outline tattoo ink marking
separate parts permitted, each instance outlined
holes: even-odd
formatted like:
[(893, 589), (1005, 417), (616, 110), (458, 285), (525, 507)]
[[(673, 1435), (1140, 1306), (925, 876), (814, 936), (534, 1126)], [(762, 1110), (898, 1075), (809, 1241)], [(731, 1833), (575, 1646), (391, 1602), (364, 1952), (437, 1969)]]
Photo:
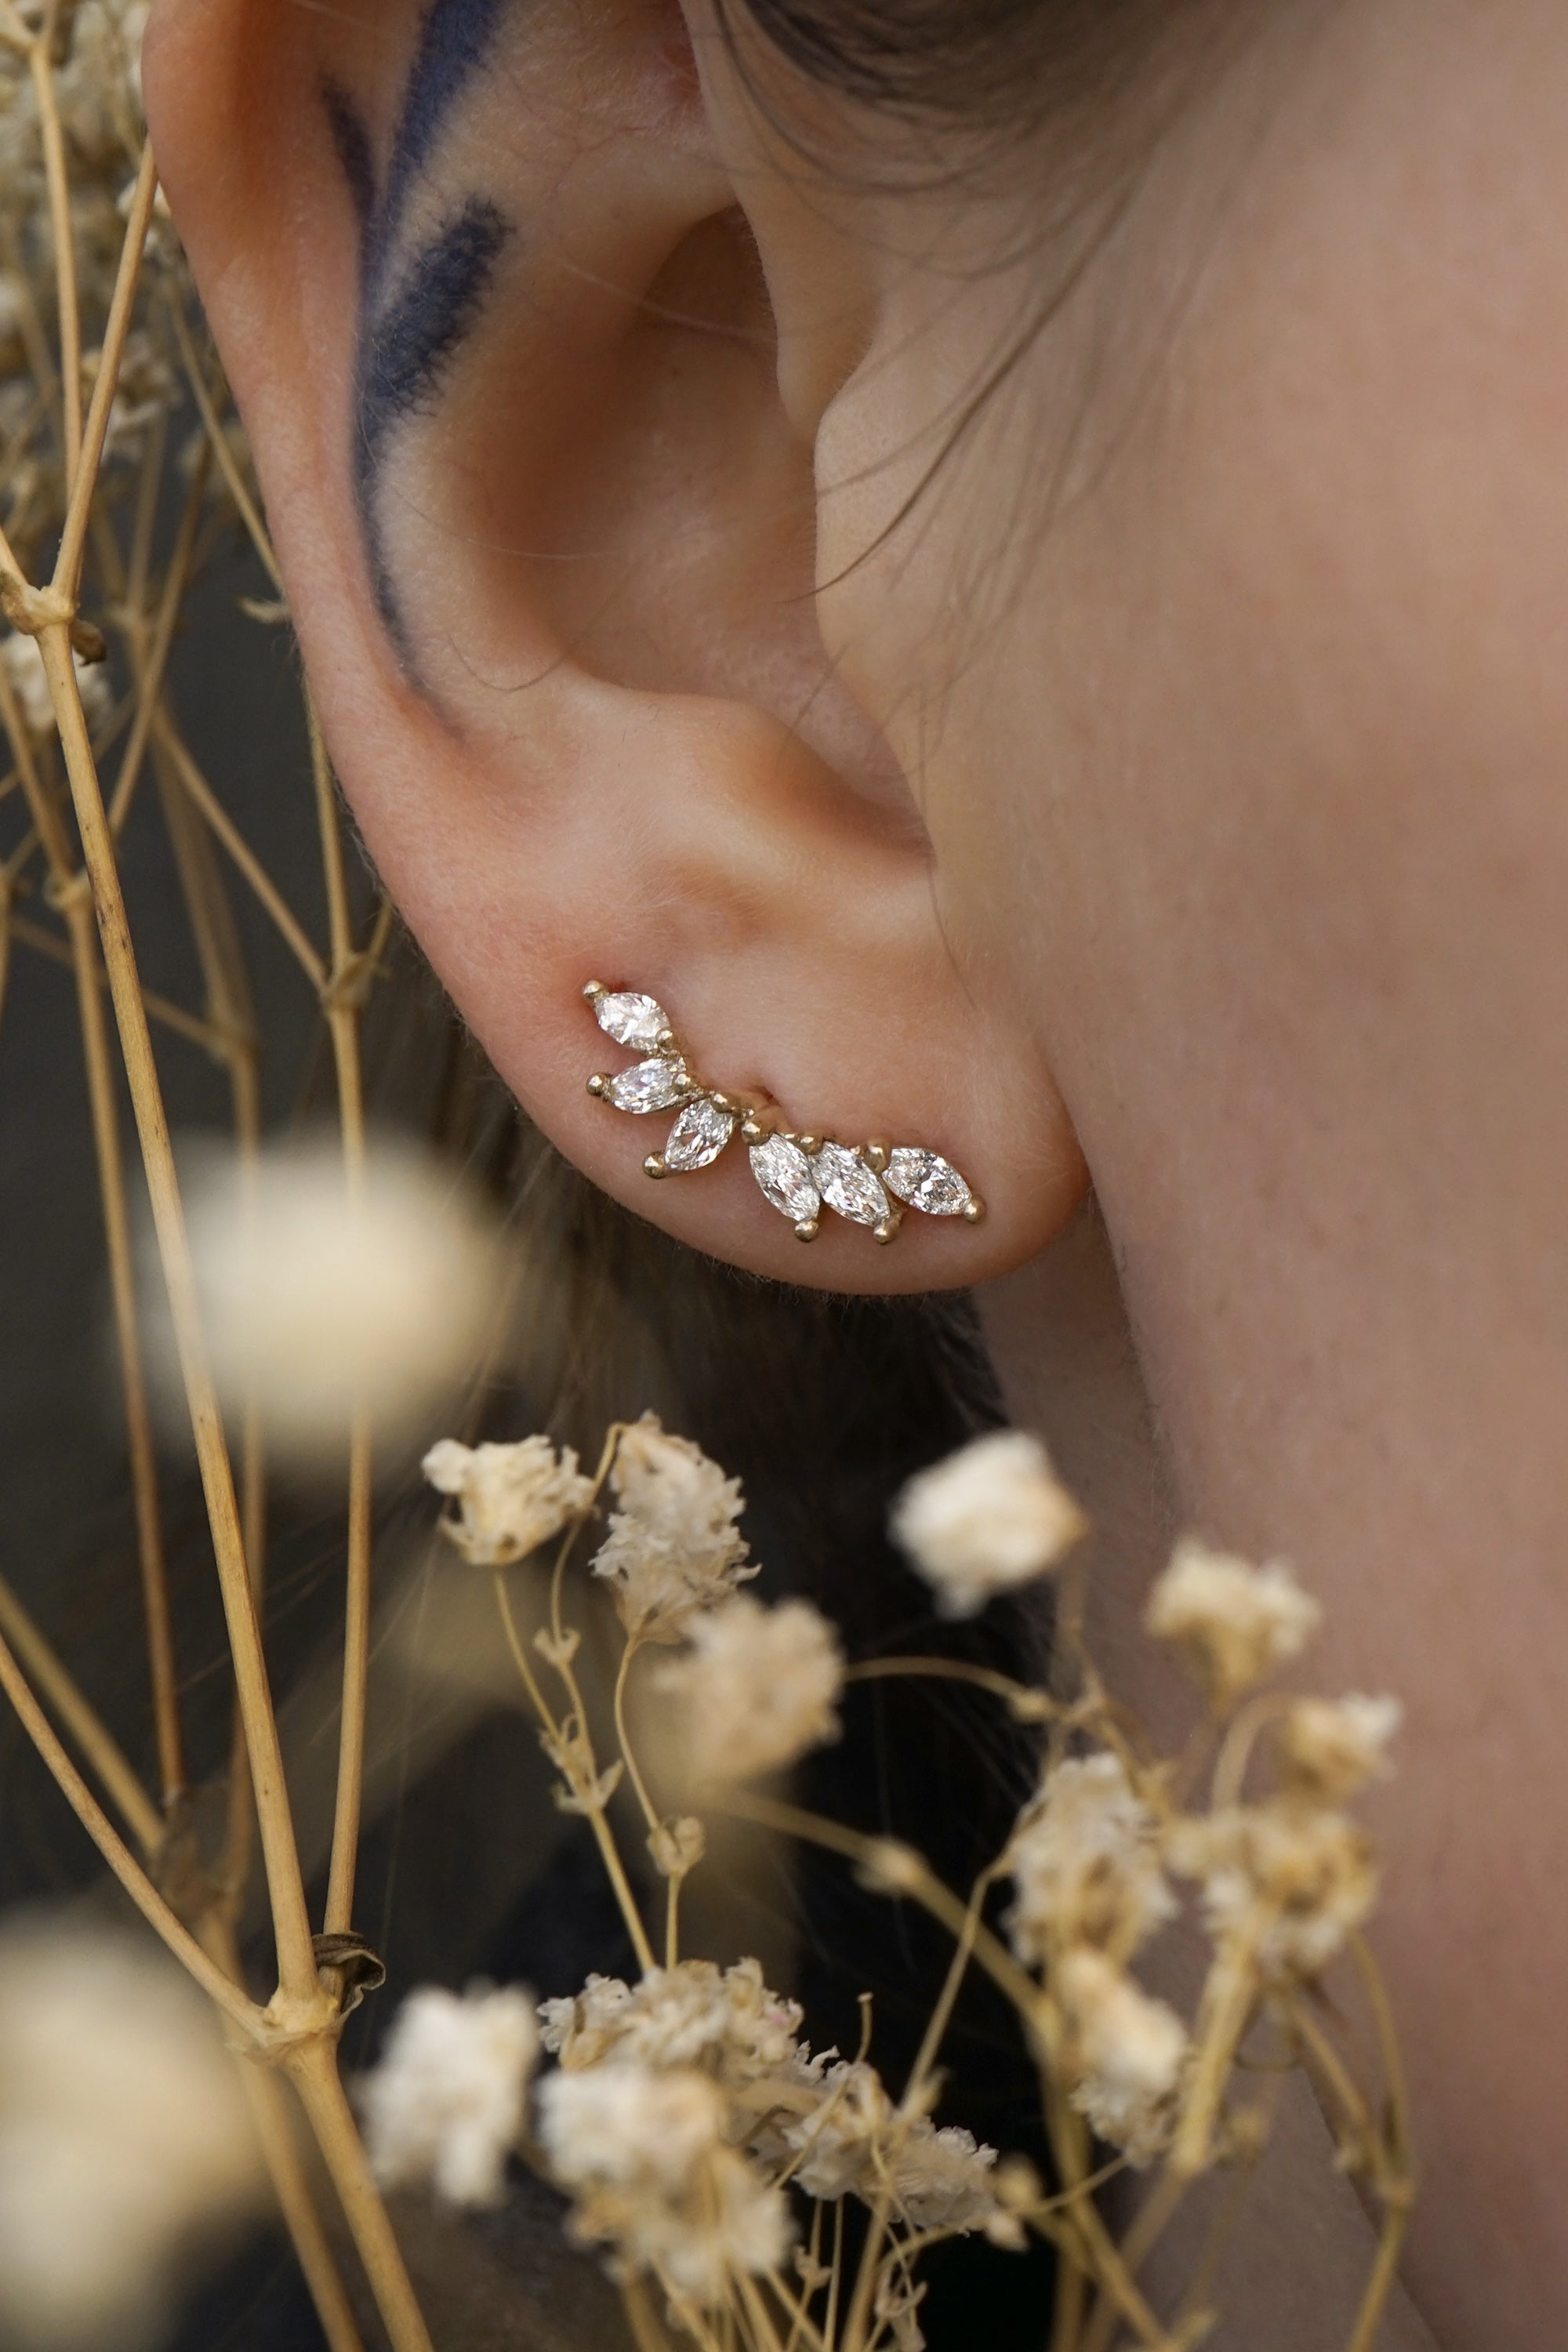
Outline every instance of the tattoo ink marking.
[(414, 668), (405, 624), (385, 551), (380, 495), (384, 456), (395, 428), (408, 417), (433, 412), (454, 359), (481, 315), (510, 226), (493, 202), (468, 196), (398, 268), (395, 267), (395, 242), (412, 194), (434, 156), (442, 130), (464, 88), (481, 65), (498, 27), (505, 0), (432, 0), (422, 25), (382, 190), (378, 192), (372, 143), (363, 118), (346, 91), (331, 79), (322, 83), (321, 99), (361, 233), (361, 289), (354, 364), (354, 434), (351, 475), (376, 610), (407, 667)]

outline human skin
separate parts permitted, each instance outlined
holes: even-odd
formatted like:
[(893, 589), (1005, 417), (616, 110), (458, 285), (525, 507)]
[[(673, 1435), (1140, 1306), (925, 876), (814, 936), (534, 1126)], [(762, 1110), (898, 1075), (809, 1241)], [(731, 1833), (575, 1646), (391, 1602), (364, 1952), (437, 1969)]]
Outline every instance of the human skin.
[[(440, 410), (397, 448), (393, 537), (414, 662), (389, 652), (360, 557), (346, 474), (354, 271), (329, 148), (306, 111), (323, 58), (387, 121), (416, 12), (264, 14), (243, 0), (164, 0), (149, 85), (170, 185), (253, 436), (307, 656), (355, 814), (437, 968), (541, 1123), (599, 1181), (685, 1236), (759, 1270), (868, 1288), (986, 1276), (1002, 1370), (1050, 1434), (1057, 1308), (1045, 1246), (1092, 1178), (1174, 1516), (1248, 1553), (1288, 1556), (1327, 1609), (1313, 1681), (1405, 1698), (1401, 1774), (1373, 1808), (1391, 1860), (1377, 1937), (1411, 2057), (1424, 2186), (1405, 2274), (1442, 2352), (1544, 2352), (1568, 2314), (1568, 2246), (1555, 2202), (1568, 2163), (1564, 1746), (1555, 1685), (1568, 1541), (1568, 23), (1558, 0), (1319, 0), (1214, 15), (1173, 107), (1129, 105), (1114, 225), (905, 521), (897, 520), (984, 365), (1079, 257), (1094, 203), (1064, 217), (1039, 163), (910, 188), (900, 138), (745, 50), (743, 75), (694, 6), (689, 58), (667, 11), (608, 6), (531, 16), (444, 168), (499, 185), (531, 241)], [(796, 1263), (742, 1180), (639, 1189), (626, 1137), (579, 1093), (594, 1048), (568, 1011), (590, 954), (609, 980), (682, 988), (709, 1055), (847, 1121), (874, 1096), (879, 1124), (911, 1107), (992, 1199), (989, 1226)], [(1157, 1707), (1135, 1622), (1150, 1547), (1129, 1539), (1100, 1633), (1113, 1680)], [(562, 289), (609, 282), (625, 308), (657, 289), (664, 336), (620, 356)], [(1327, 2218), (1326, 2263), (1362, 2258), (1354, 2212)], [(738, 205), (762, 261), (758, 288), (726, 223)], [(1273, 2342), (1267, 2277), (1244, 2342)], [(833, 1034), (804, 1016), (828, 979)], [(231, 56), (269, 93), (242, 104)]]

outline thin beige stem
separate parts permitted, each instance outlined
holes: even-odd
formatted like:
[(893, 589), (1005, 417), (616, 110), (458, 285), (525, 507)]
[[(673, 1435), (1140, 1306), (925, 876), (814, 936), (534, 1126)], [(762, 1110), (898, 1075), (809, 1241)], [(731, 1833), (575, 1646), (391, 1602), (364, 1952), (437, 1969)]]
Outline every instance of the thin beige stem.
[(1411, 2214), (1409, 2200), (1393, 2201), (1385, 2209), (1377, 2252), (1360, 2310), (1346, 2347), (1346, 2352), (1373, 2352), (1394, 2286)]
[[(77, 436), (81, 443), (79, 463), (69, 475), (69, 500), (52, 583), (74, 604), (79, 591), (89, 518), (133, 307), (144, 247), (156, 191), (156, 173), (150, 142), (144, 145), (133, 191), (84, 436), (79, 423), (79, 361), (76, 372), (79, 404)], [(68, 406), (72, 374), (67, 364), (68, 441), (71, 440)]]
[(94, 898), (135, 1114), (212, 1533), (236, 1677), (244, 1713), (283, 1989), (292, 2000), (313, 2004), (319, 1997), (319, 1979), (261, 1637), (244, 1555), (232, 1470), (207, 1360), (198, 1294), (167, 1123), (114, 849), (77, 688), (66, 621), (51, 621), (41, 630), (41, 644)]
[(631, 1783), (649, 1832), (658, 1830), (661, 1818), (653, 1803), (635, 1755), (626, 1724), (625, 1706), (627, 1679), (631, 1664), (640, 1644), (634, 1636), (625, 1643), (615, 1681), (613, 1695), (613, 1713), (618, 1745)]
[(155, 1858), (163, 1836), (163, 1818), (120, 1747), (48, 1641), (6, 1580), (0, 1576), (0, 1630), (35, 1688), (40, 1694), (93, 1772), (149, 1862)]
[(299, 2044), (284, 2061), (330, 2172), (394, 2352), (435, 2352), (395, 2234), (359, 2136), (339, 2074), (334, 2049), (318, 2038)]
[[(222, 1032), (153, 992), (143, 992), (143, 1002), (151, 1020), (214, 1055), (222, 1056), (227, 1042)], [(22, 917), (12, 917), (9, 928), (16, 941), (68, 970), (73, 962), (70, 945), (43, 928)], [(108, 990), (107, 977), (100, 964), (95, 966), (94, 981), (100, 992)]]
[(166, 711), (160, 707), (153, 719), (154, 736), (167, 752), (182, 785), (284, 939), (318, 993), (325, 992), (329, 978), (327, 968), (256, 856), (244, 840), (187, 749)]
[[(588, 1820), (643, 1973), (650, 1973), (658, 1963), (614, 1837), (601, 1808), (588, 1808)], [(552, 1739), (560, 1743), (563, 1728), (546, 1702), (517, 1627), (503, 1571), (498, 1569), (493, 1574), (493, 1585), (510, 1651), (529, 1697), (541, 1722)], [(581, 1711), (580, 1696), (574, 1701)]]
[(363, 2352), (363, 2340), (327, 2235), (317, 2210), (290, 2123), (282, 2086), (274, 2074), (242, 2056), (237, 2062), (242, 2083), (280, 2212), (331, 2352)]
[(986, 1691), (1005, 1701), (1019, 1720), (1042, 1721), (1062, 1710), (1045, 1693), (995, 1671), (973, 1663), (915, 1655), (878, 1658), (858, 1663), (846, 1669), (845, 1681), (850, 1683), (892, 1678), (931, 1678), (961, 1682)]
[(64, 452), (68, 488), (74, 495), (81, 472), (82, 437), (80, 329), (75, 254), (70, 225), (69, 189), (64, 142), (49, 53), (48, 26), (29, 46), (28, 63), (38, 110), (50, 222), (55, 283), (58, 301), (64, 421)]
[(215, 457), (247, 530), (278, 595), (285, 595), (282, 579), (267, 529), (249, 495), (216, 410), (182, 310), (177, 303), (170, 305), (170, 314), (190, 388)]
[(132, 651), (136, 673), (137, 703), (132, 728), (109, 805), (110, 826), (117, 837), (122, 831), (142, 769), (155, 720), (177, 622), (192, 572), (195, 544), (205, 488), (205, 468), (199, 467), (187, 494), (170, 561), (150, 646), (134, 645)]
[(109, 1267), (111, 1303), (130, 1469), (161, 1793), (166, 1811), (184, 1794), (188, 1781), (180, 1701), (180, 1684), (159, 1496), (153, 1425), (142, 1343), (119, 1112), (99, 973), (93, 915), (84, 877), (71, 890), (64, 908), (72, 949)]
[(929, 2019), (916, 2058), (910, 2069), (901, 2104), (907, 2110), (917, 2098), (930, 2074), (943, 2039), (973, 1952), (973, 1946), (987, 1893), (999, 1873), (999, 1865), (992, 1864), (975, 1878), (963, 1923), (955, 1945), (942, 1990)]
[(167, 1947), (215, 2002), (253, 2040), (261, 2030), (261, 2012), (209, 1958), (163, 1898), (102, 1811), (46, 1716), (7, 1642), (0, 1635), (0, 1685), (56, 1782), (121, 1885)]

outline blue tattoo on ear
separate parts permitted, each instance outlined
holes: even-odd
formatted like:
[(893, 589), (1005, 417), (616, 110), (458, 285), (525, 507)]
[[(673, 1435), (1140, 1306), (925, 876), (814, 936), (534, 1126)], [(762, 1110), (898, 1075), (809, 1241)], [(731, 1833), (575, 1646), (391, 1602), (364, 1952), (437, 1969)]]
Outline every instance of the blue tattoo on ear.
[(407, 634), (386, 556), (380, 509), (381, 475), (393, 428), (410, 416), (432, 411), (455, 355), (480, 316), (510, 226), (494, 203), (471, 195), (399, 264), (394, 251), (410, 197), (433, 157), (443, 128), (466, 84), (483, 63), (506, 0), (432, 0), (422, 25), (383, 186), (379, 193), (370, 135), (350, 96), (333, 81), (323, 83), (322, 101), (358, 223), (361, 241), (361, 292), (354, 365), (353, 489), (374, 600), (384, 623), (406, 662)]

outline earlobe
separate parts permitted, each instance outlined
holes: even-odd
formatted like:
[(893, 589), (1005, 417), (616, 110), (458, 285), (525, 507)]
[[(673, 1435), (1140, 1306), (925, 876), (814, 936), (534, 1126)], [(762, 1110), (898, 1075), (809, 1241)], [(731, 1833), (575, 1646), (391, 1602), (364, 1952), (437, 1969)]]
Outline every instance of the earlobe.
[[(825, 658), (814, 617), (812, 462), (780, 400), (773, 323), (748, 225), (709, 142), (697, 80), (672, 7), (511, 7), (503, 0), (407, 0), (331, 15), (247, 0), (164, 0), (148, 67), (149, 103), (170, 194), (249, 429), (308, 666), (342, 782), (380, 871), (450, 992), (531, 1115), (595, 1181), (695, 1245), (770, 1275), (850, 1289), (923, 1288), (977, 1279), (1034, 1253), (1066, 1216), (1083, 1184), (1077, 1148), (1032, 1039), (969, 992), (945, 951), (928, 851), (902, 778)], [(869, 1148), (856, 1174), (829, 1156), (809, 1176), (820, 1202), (880, 1196), (887, 1218), (829, 1213), (803, 1251), (734, 1129), (734, 1148), (655, 1187), (642, 1171), (689, 1104), (718, 1095), (789, 1135)], [(690, 1054), (692, 1087), (664, 1120), (615, 1118), (584, 1088), (605, 1064), (583, 987), (595, 980), (668, 1004)], [(910, 1214), (895, 1249), (871, 1249), (865, 1225), (900, 1221), (877, 1143), (934, 1153), (991, 1205), (984, 1226), (954, 1214)]]

